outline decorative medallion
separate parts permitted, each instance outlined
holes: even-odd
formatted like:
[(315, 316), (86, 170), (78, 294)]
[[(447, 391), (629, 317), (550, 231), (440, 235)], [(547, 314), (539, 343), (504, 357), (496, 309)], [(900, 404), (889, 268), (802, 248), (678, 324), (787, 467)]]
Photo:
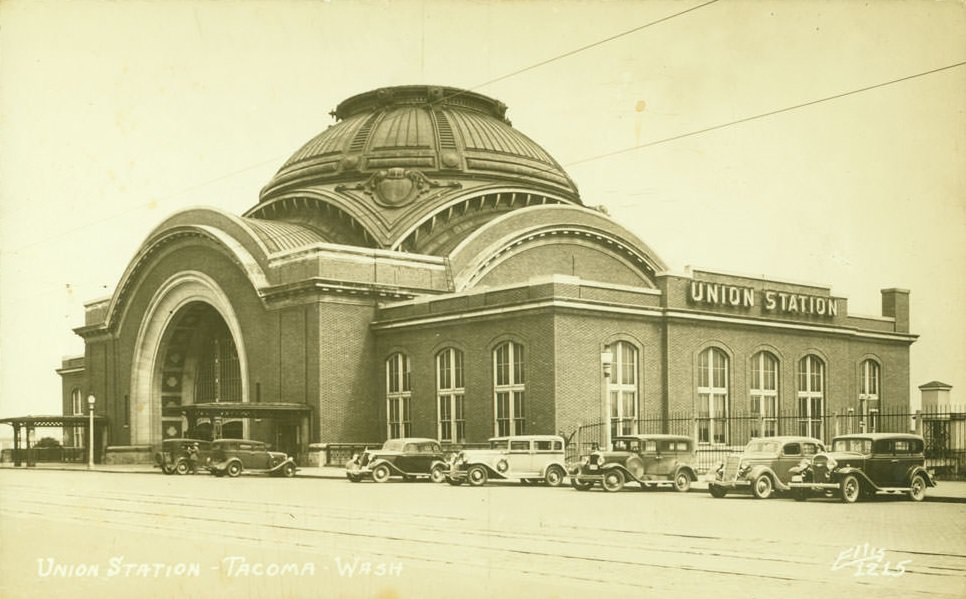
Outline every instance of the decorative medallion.
[(174, 437), (178, 434), (178, 430), (176, 426), (171, 425), (165, 430), (167, 438), (168, 437)]
[(366, 181), (351, 187), (342, 185), (337, 187), (336, 191), (352, 190), (361, 191), (368, 195), (384, 206), (391, 207), (402, 207), (429, 193), (434, 189), (447, 188), (459, 189), (463, 186), (457, 182), (440, 183), (429, 179), (418, 170), (396, 167), (388, 169), (377, 171)]

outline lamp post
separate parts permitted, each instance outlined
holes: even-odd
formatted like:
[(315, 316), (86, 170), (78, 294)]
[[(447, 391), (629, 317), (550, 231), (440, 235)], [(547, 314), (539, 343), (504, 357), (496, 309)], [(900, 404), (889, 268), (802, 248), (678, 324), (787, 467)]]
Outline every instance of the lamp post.
[(89, 409), (89, 434), (88, 438), (89, 454), (88, 468), (93, 470), (94, 464), (94, 417), (95, 397), (92, 393), (87, 396), (87, 401)]

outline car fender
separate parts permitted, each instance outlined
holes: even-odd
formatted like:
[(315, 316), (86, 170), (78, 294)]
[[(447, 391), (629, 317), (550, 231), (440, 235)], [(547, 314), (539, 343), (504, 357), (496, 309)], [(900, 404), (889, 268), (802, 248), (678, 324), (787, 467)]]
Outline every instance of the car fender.
[(922, 475), (925, 479), (928, 487), (936, 487), (936, 481), (932, 478), (924, 467), (916, 465), (918, 466), (910, 467), (907, 473), (906, 478), (910, 486), (913, 478), (916, 474)]
[(268, 470), (270, 472), (274, 472), (279, 470), (289, 463), (295, 466), (294, 458), (288, 458), (277, 465), (273, 467)]
[(599, 471), (601, 473), (615, 469), (620, 470), (626, 479), (639, 482), (639, 479), (632, 474), (623, 464), (615, 463), (610, 463), (602, 465)]
[(844, 467), (834, 471), (834, 475), (836, 482), (840, 482), (843, 477), (849, 475), (854, 475), (860, 479), (860, 481), (875, 490), (880, 490), (880, 487), (872, 481), (862, 469), (851, 467)]
[(767, 475), (771, 478), (775, 490), (786, 491), (791, 488), (779, 478), (772, 468), (762, 465), (757, 465), (752, 467), (748, 474), (745, 477), (746, 480), (753, 481), (763, 474)]
[(558, 461), (554, 461), (545, 465), (541, 470), (541, 477), (545, 477), (547, 472), (551, 466), (558, 466), (563, 469), (565, 475), (569, 474), (570, 472), (565, 463)]
[(450, 471), (450, 466), (448, 462), (444, 460), (434, 460), (430, 465), (430, 472), (438, 466), (442, 467), (446, 471)]
[(484, 461), (476, 460), (478, 461), (471, 461), (465, 462), (465, 466), (467, 471), (471, 468), (475, 466), (480, 466), (484, 467), (487, 471), (489, 476), (494, 476), (502, 479), (506, 478), (505, 474), (498, 471), (492, 466)]
[(220, 462), (215, 462), (205, 465), (210, 470), (227, 471), (229, 465), (236, 462), (242, 465), (242, 461), (238, 457), (234, 457), (227, 460)]
[(407, 474), (399, 469), (396, 465), (383, 458), (376, 458), (371, 461), (365, 466), (370, 472), (375, 470), (378, 466), (383, 465), (387, 466), (389, 468), (390, 472), (399, 475), (403, 475)]
[(696, 474), (691, 466), (687, 465), (679, 465), (675, 468), (672, 480), (676, 478), (682, 471), (687, 473), (693, 483), (698, 480)]

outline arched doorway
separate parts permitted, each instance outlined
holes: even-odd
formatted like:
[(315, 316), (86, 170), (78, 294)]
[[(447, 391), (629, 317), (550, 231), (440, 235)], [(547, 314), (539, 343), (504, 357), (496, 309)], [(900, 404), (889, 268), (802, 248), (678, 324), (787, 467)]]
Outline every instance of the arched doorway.
[[(190, 428), (204, 434), (204, 429), (197, 429), (199, 422), (188, 423), (181, 407), (195, 403), (248, 402), (247, 365), (241, 329), (228, 296), (212, 278), (202, 272), (188, 271), (174, 276), (158, 288), (141, 319), (133, 358), (131, 389), (131, 443), (136, 444), (154, 444), (165, 438), (183, 436)], [(207, 424), (220, 427), (222, 436), (248, 436), (247, 422), (229, 423), (215, 421)]]
[(213, 420), (204, 418), (191, 422), (183, 414), (182, 406), (195, 403), (243, 402), (241, 371), (237, 346), (225, 320), (212, 305), (202, 301), (194, 301), (183, 305), (171, 319), (162, 336), (157, 365), (162, 415), (162, 438), (183, 436), (198, 438), (228, 437), (241, 438), (245, 435), (244, 421), (239, 420)]

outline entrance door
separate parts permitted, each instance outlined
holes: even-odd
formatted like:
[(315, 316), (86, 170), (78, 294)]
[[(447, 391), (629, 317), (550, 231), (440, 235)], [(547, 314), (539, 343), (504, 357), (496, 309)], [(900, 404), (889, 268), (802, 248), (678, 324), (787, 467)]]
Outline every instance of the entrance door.
[(299, 436), (300, 432), (298, 424), (290, 422), (278, 422), (276, 425), (276, 431), (274, 447), (274, 451), (285, 452), (289, 457), (297, 458), (300, 442)]

